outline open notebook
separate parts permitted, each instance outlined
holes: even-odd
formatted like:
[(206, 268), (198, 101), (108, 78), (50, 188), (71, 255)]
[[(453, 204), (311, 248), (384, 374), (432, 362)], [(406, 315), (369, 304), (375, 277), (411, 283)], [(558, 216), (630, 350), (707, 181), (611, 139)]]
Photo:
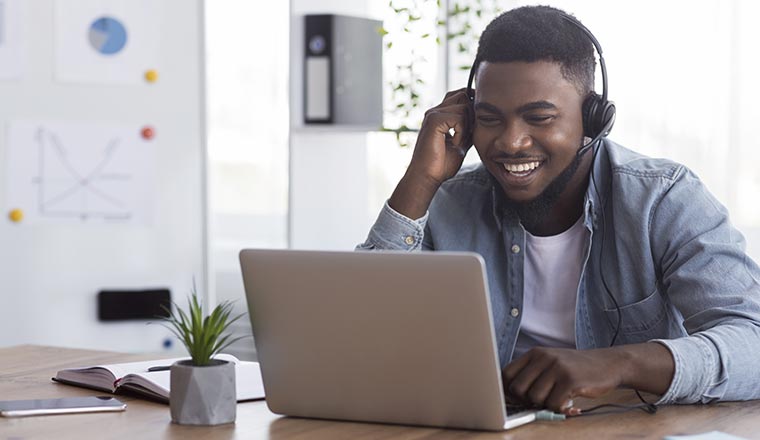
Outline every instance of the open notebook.
[[(83, 367), (58, 371), (54, 381), (70, 385), (85, 387), (113, 393), (121, 391), (129, 391), (160, 402), (169, 403), (170, 381), (170, 370), (148, 372), (148, 368), (160, 366), (168, 366), (175, 362), (186, 358), (175, 358), (159, 360)], [(237, 401), (262, 399), (265, 397), (259, 364), (255, 362), (240, 361), (236, 357), (226, 354), (220, 354), (214, 358), (235, 362)]]

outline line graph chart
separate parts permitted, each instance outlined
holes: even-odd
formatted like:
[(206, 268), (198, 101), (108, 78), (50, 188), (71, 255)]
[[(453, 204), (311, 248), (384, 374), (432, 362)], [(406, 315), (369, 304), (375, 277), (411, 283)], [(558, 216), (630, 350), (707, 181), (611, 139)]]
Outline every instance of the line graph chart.
[(39, 175), (31, 179), (38, 187), (38, 209), (42, 216), (74, 216), (85, 220), (90, 217), (104, 217), (128, 219), (131, 215), (124, 202), (114, 195), (114, 189), (108, 190), (109, 184), (129, 184), (131, 176), (125, 173), (110, 173), (106, 172), (114, 157), (114, 153), (121, 141), (117, 138), (111, 139), (103, 149), (102, 156), (90, 170), (79, 170), (71, 163), (69, 149), (62, 142), (57, 134), (41, 127), (37, 129), (36, 139), (39, 157)]
[(8, 191), (8, 203), (23, 206), (27, 219), (45, 222), (144, 222), (150, 211), (152, 178), (150, 171), (152, 150), (138, 135), (139, 130), (132, 126), (98, 125), (99, 126), (65, 123), (41, 123), (13, 122), (9, 130)]

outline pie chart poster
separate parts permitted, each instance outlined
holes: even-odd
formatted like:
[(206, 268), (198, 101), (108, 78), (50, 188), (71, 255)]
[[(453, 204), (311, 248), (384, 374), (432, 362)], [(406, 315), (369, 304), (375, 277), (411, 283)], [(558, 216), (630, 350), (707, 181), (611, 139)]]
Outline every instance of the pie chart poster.
[(55, 75), (57, 80), (64, 82), (136, 85), (145, 83), (144, 75), (147, 70), (159, 68), (158, 63), (160, 54), (162, 9), (165, 2), (154, 0), (56, 0), (54, 29), (56, 45)]

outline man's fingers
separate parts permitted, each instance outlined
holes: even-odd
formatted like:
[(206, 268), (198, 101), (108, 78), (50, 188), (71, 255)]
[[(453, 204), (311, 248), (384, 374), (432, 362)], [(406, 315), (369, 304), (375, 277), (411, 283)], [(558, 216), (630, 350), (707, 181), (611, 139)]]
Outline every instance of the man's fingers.
[(466, 94), (466, 88), (464, 87), (462, 88), (456, 89), (448, 91), (445, 95), (444, 100), (445, 101), (450, 98), (456, 95), (464, 93)]
[(621, 384), (620, 373), (610, 368), (609, 349), (580, 351), (578, 350), (540, 347), (531, 349), (528, 353), (511, 363), (502, 371), (502, 375), (507, 396), (528, 403), (544, 406), (554, 411), (558, 411), (571, 415), (578, 414), (578, 409), (572, 407), (572, 399), (579, 396), (593, 398), (600, 397)]
[(455, 146), (466, 152), (470, 145), (465, 145), (470, 137), (466, 122), (466, 116), (461, 113), (465, 110), (459, 106), (453, 106), (446, 109), (450, 111), (438, 111), (430, 112), (426, 117), (429, 123), (435, 124), (437, 132), (445, 136), (447, 146)]
[(565, 383), (556, 383), (545, 399), (544, 404), (545, 406), (553, 411), (569, 414), (573, 407), (573, 402), (572, 400), (575, 396), (573, 392), (571, 384)]
[(466, 104), (458, 104), (446, 107), (447, 110), (455, 112), (461, 115), (461, 119), (458, 125), (452, 134), (452, 144), (455, 146), (460, 147), (466, 152), (472, 145), (473, 116), (471, 106), (465, 103)]
[(532, 356), (531, 361), (524, 366), (505, 386), (507, 394), (515, 397), (521, 400), (536, 403), (542, 402), (535, 402), (530, 396), (530, 392), (533, 388), (537, 380), (544, 375), (547, 370), (549, 370), (552, 364), (552, 360), (544, 357)]
[(451, 145), (465, 151), (466, 145), (464, 145), (465, 131), (464, 122), (462, 121), (457, 123), (449, 129), (449, 136), (451, 136)]
[(446, 106), (453, 104), (462, 104), (470, 102), (464, 87), (460, 89), (454, 90), (447, 93), (441, 103), (438, 107)]
[(597, 398), (605, 394), (615, 387), (610, 387), (596, 384), (592, 385), (581, 385), (577, 379), (574, 379), (570, 376), (557, 381), (556, 385), (547, 398), (545, 402), (545, 406), (555, 411), (563, 412), (566, 414), (573, 414), (572, 399), (578, 397)]
[(541, 407), (545, 406), (548, 398), (554, 389), (560, 386), (557, 382), (557, 378), (551, 366), (547, 366), (533, 382), (528, 390), (526, 394), (527, 400), (536, 405)]
[(504, 381), (505, 386), (514, 379), (517, 375), (530, 361), (532, 356), (532, 352), (528, 352), (510, 363), (502, 370), (502, 377)]

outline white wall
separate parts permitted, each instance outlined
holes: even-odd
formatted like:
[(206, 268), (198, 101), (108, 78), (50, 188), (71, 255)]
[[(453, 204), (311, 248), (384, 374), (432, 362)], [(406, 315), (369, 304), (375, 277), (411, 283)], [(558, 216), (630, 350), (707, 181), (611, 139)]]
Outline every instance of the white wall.
[(370, 227), (367, 217), (367, 207), (369, 194), (367, 160), (367, 134), (359, 132), (318, 132), (302, 130), (291, 134), (291, 247), (302, 249), (337, 249), (352, 250), (356, 244), (363, 241)]
[(368, 146), (367, 133), (358, 128), (334, 126), (315, 127), (303, 125), (303, 15), (309, 14), (327, 13), (358, 16), (382, 20), (382, 11), (386, 4), (378, 1), (364, 0), (348, 2), (337, 0), (291, 0), (291, 67), (290, 106), (291, 112), (289, 238), (289, 247), (303, 249), (351, 249), (364, 240), (371, 224), (367, 216), (369, 195), (368, 184), (367, 151)]
[[(209, 275), (214, 302), (232, 301), (236, 314), (247, 310), (238, 254), (242, 248), (287, 248), (288, 215), (289, 85), (288, 81), (290, 5), (286, 1), (268, 2), (265, 15), (261, 13), (261, 2), (246, 0), (205, 1), (206, 74), (208, 130), (209, 256)], [(254, 347), (252, 338), (243, 338), (227, 350), (243, 359), (253, 359)], [(251, 335), (250, 323), (247, 317), (234, 322), (232, 330), (236, 335)]]
[(27, 222), (12, 224), (3, 210), (0, 228), (0, 346), (31, 343), (130, 351), (160, 351), (168, 331), (157, 325), (146, 326), (144, 322), (99, 323), (96, 314), (96, 294), (101, 289), (132, 289), (170, 287), (176, 301), (188, 294), (194, 278), (201, 289), (205, 286), (204, 149), (202, 131), (201, 0), (165, 0), (157, 5), (165, 31), (156, 43), (160, 47), (159, 80), (156, 84), (116, 85), (58, 83), (54, 81), (55, 29), (53, 0), (21, 1), (29, 11), (22, 27), (27, 46), (26, 73), (21, 80), (0, 82), (0, 206), (6, 207), (6, 123), (14, 119), (51, 120), (79, 123), (111, 123), (155, 126), (157, 134), (155, 140), (157, 172), (153, 194), (153, 221), (146, 225), (95, 223), (41, 225)]

